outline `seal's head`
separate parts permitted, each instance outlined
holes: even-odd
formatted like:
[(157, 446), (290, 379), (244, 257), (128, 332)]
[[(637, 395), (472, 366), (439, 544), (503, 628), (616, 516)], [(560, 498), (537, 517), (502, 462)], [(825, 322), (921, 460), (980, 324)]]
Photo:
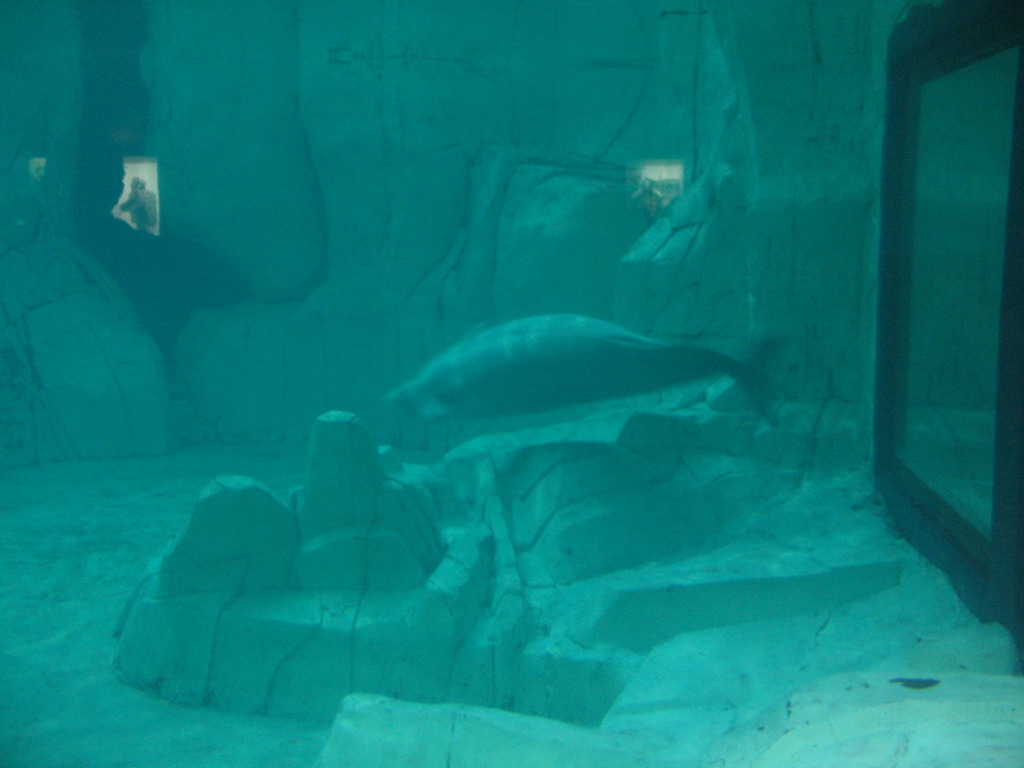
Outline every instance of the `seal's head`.
[(429, 395), (423, 387), (418, 387), (414, 381), (394, 389), (386, 395), (386, 401), (397, 404), (406, 413), (427, 420), (436, 420), (451, 416), (451, 408), (437, 398)]

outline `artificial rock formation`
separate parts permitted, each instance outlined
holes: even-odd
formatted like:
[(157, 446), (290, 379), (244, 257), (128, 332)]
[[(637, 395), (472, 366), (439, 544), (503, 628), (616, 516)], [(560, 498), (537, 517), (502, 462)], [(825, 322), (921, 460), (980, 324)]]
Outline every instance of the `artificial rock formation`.
[(455, 531), (442, 542), (430, 493), (385, 477), (381, 461), (358, 420), (350, 414), (327, 413), (317, 422), (312, 440), (309, 481), (288, 505), (252, 479), (233, 477), (218, 478), (203, 493), (184, 532), (157, 561), (138, 592), (124, 623), (117, 664), (127, 680), (178, 701), (194, 704), (211, 703), (234, 709), (321, 718), (331, 717), (342, 694), (358, 689), (427, 700), (445, 700), (451, 683), (452, 663), (487, 599), (488, 537), (477, 528)]
[(800, 690), (716, 744), (699, 763), (664, 751), (658, 741), (634, 730), (623, 732), (580, 728), (549, 720), (481, 708), (456, 705), (420, 705), (363, 695), (347, 696), (314, 768), (340, 768), (357, 764), (363, 768), (444, 768), (464, 765), (479, 768), (513, 768), (527, 763), (532, 768), (591, 768), (602, 767), (684, 768), (697, 764), (728, 768), (847, 768), (851, 765), (899, 764), (908, 768), (1012, 766), (1024, 761), (1023, 717), (1024, 683), (1019, 677), (951, 672), (935, 677), (893, 678), (881, 671), (832, 676), (814, 687)]
[(355, 765), (365, 768), (394, 768), (398, 766), (429, 768), (470, 765), (480, 768), (513, 768), (524, 764), (536, 768), (618, 768), (631, 765), (642, 765), (651, 768), (670, 768), (671, 763), (648, 758), (650, 749), (643, 739), (628, 735), (608, 734), (547, 719), (464, 705), (423, 705), (397, 701), (378, 696), (353, 695), (346, 698), (315, 768), (338, 768)]
[(156, 346), (136, 322), (122, 297), (85, 255), (64, 239), (45, 237), (38, 241), (0, 253), (0, 368), (0, 463), (19, 464), (71, 459), (86, 459), (162, 453), (168, 446), (168, 397), (162, 361)]
[[(154, 564), (127, 611), (116, 662), (126, 680), (183, 703), (329, 720), (346, 698), (321, 764), (330, 766), (351, 749), (366, 757), (366, 765), (387, 764), (402, 750), (438, 749), (435, 729), (444, 730), (452, 754), (469, 754), (531, 729), (539, 765), (566, 760), (566, 750), (628, 764), (694, 765), (782, 698), (834, 676), (873, 669), (894, 678), (939, 677), (950, 672), (1011, 673), (1013, 649), (1002, 629), (981, 626), (960, 605), (943, 577), (891, 533), (862, 475), (835, 472), (827, 449), (787, 425), (769, 429), (742, 411), (715, 410), (706, 402), (683, 409), (618, 410), (553, 427), (486, 436), (465, 443), (432, 467), (404, 464), (375, 446), (358, 418), (349, 413), (326, 412), (313, 425), (307, 481), (286, 502), (249, 478), (219, 478), (202, 495), (184, 532)], [(489, 765), (506, 765), (500, 749), (488, 753)], [(525, 715), (546, 718), (538, 731)]]

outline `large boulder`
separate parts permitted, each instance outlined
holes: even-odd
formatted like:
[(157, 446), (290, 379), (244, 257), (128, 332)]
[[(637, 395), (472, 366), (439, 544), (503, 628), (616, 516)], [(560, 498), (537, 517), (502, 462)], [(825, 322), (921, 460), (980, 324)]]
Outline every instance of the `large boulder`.
[(169, 440), (168, 392), (160, 352), (132, 315), (124, 300), (81, 251), (60, 239), (45, 239), (0, 253), (0, 312), (5, 322), (0, 337), (0, 462), (18, 464), (47, 461), (155, 454), (167, 451)]

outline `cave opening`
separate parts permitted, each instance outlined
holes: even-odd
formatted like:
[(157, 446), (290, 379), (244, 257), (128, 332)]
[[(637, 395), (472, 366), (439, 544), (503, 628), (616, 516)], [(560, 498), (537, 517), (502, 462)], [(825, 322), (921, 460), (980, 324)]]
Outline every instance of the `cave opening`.
[(234, 304), (251, 296), (232, 269), (217, 255), (195, 242), (160, 229), (156, 176), (159, 159), (148, 155), (146, 145), (150, 95), (141, 75), (140, 59), (147, 36), (147, 18), (143, 0), (76, 0), (76, 11), (79, 24), (82, 106), (73, 201), (76, 237), (80, 246), (105, 267), (132, 304), (142, 324), (170, 362), (177, 337), (197, 309)]

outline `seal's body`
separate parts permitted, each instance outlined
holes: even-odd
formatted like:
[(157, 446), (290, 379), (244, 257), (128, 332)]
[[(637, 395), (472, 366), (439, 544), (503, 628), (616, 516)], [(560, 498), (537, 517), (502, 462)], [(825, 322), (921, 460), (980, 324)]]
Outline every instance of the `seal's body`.
[(585, 402), (650, 392), (685, 382), (722, 374), (735, 378), (759, 406), (766, 400), (759, 371), (726, 355), (699, 346), (670, 344), (639, 335), (612, 323), (580, 315), (558, 314), (523, 318), (477, 332), (449, 348), (427, 364), (413, 379), (388, 395), (422, 418), (483, 417), (541, 412)]

